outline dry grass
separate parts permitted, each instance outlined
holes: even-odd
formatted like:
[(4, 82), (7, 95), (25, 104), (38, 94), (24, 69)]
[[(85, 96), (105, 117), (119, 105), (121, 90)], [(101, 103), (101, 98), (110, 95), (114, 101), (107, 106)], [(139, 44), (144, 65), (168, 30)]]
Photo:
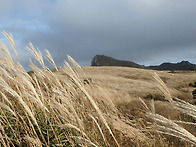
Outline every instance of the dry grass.
[[(68, 56), (68, 60), (73, 64), (74, 68), (65, 61), (63, 68), (58, 69), (48, 50), (45, 50), (46, 54), (46, 59), (54, 66), (54, 71), (45, 66), (43, 54), (30, 43), (27, 48), (37, 61), (37, 63), (33, 63), (30, 59), (30, 66), (33, 72), (29, 74), (26, 72), (18, 60), (20, 60), (12, 36), (4, 32), (4, 34), (10, 43), (16, 54), (18, 59), (13, 59), (5, 44), (1, 40), (0, 71), (0, 145), (3, 146), (168, 146), (172, 144), (173, 140), (165, 140), (165, 136), (160, 135), (156, 136), (155, 129), (148, 130), (149, 125), (148, 122), (152, 123), (154, 128), (156, 122), (156, 132), (159, 132), (175, 136), (178, 138), (183, 139), (191, 144), (195, 144), (195, 137), (193, 133), (179, 125), (182, 124), (196, 126), (193, 121), (176, 120), (182, 112), (194, 119), (195, 119), (195, 106), (178, 99), (173, 100), (172, 97), (185, 92), (187, 83), (191, 82), (196, 77), (195, 73), (188, 73), (184, 74), (180, 73), (173, 74), (166, 72), (158, 72), (154, 77), (154, 72), (150, 70), (115, 67), (80, 67), (74, 59)], [(158, 101), (150, 101), (145, 97), (150, 93), (156, 97), (160, 97)], [(169, 111), (175, 111), (174, 115), (168, 115)], [(40, 64), (42, 68), (38, 68), (37, 64)], [(163, 110), (168, 107), (167, 111)], [(180, 82), (179, 77), (182, 79)]]
[[(124, 130), (128, 125), (130, 133), (129, 131), (124, 138), (134, 138), (136, 132), (140, 138), (139, 140), (144, 141), (144, 134), (120, 120), (118, 111), (113, 103), (107, 95), (107, 99), (100, 100), (97, 93), (91, 93), (95, 90), (93, 85), (89, 85), (90, 92), (87, 91), (83, 83), (78, 75), (78, 72), (84, 74), (79, 65), (69, 56), (68, 57), (69, 61), (78, 68), (72, 68), (66, 61), (64, 68), (60, 69), (61, 72), (52, 72), (49, 68), (45, 66), (42, 54), (30, 42), (27, 50), (33, 54), (37, 62), (36, 64), (30, 61), (33, 72), (31, 75), (27, 74), (20, 63), (12, 58), (7, 48), (3, 42), (1, 42), (1, 61), (0, 70), (1, 75), (0, 80), (0, 88), (1, 98), (0, 107), (1, 117), (0, 121), (1, 125), (1, 138), (0, 143), (4, 146), (50, 146), (54, 145), (61, 146), (75, 146), (79, 145), (86, 146), (109, 146), (112, 144), (119, 147), (120, 145), (113, 132), (115, 130), (119, 132), (119, 134), (123, 134), (122, 127), (118, 128), (118, 124), (111, 125), (114, 119), (124, 125)], [(59, 70), (56, 65), (49, 52), (46, 49), (46, 55), (48, 60), (54, 67), (56, 71)], [(11, 36), (4, 32), (5, 35), (18, 57), (18, 54)], [(43, 69), (39, 68), (35, 65), (39, 63)], [(104, 102), (106, 107), (101, 107)]]
[[(191, 143), (191, 144), (196, 145), (196, 137), (187, 130), (181, 126), (177, 124), (178, 123), (182, 123), (190, 125), (195, 125), (195, 123), (168, 119), (158, 114), (155, 114), (155, 108), (154, 101), (153, 99), (151, 103), (152, 107), (151, 112), (147, 112), (147, 116), (151, 118), (153, 120), (153, 124), (152, 127), (155, 128), (156, 131), (160, 133), (169, 135), (174, 136), (181, 139)], [(196, 119), (196, 107), (193, 105), (189, 103), (184, 101), (177, 98), (173, 98), (172, 100), (172, 97), (167, 87), (160, 77), (155, 73), (155, 75), (154, 77), (157, 82), (157, 86), (163, 94), (173, 107), (175, 109), (180, 111), (181, 112), (190, 116), (194, 119)], [(176, 121), (177, 123), (175, 123)]]
[[(154, 71), (152, 70), (141, 69), (122, 67), (82, 67), (86, 75), (82, 76), (81, 75), (81, 79), (90, 78), (92, 79), (94, 84), (100, 85), (108, 94), (111, 98), (112, 100), (115, 104), (123, 102), (129, 102), (134, 98), (138, 99), (138, 97), (143, 98), (144, 98), (150, 93), (155, 96), (163, 98), (163, 93), (161, 92), (157, 86), (157, 81), (155, 81), (153, 77), (154, 75)], [(181, 71), (174, 74), (170, 73), (168, 72), (170, 71), (156, 71), (157, 75), (161, 78), (166, 85), (170, 93), (173, 97), (178, 97), (191, 103), (193, 102), (192, 95), (193, 88), (188, 85), (190, 82), (194, 82), (196, 78), (196, 76), (195, 72), (181, 72)]]
[[(192, 95), (193, 88), (188, 85), (190, 82), (194, 82), (196, 78), (195, 72), (186, 72), (180, 71), (174, 74), (173, 74), (168, 71), (156, 71), (157, 74), (154, 74), (154, 71), (150, 70), (136, 69), (132, 68), (120, 67), (83, 67), (86, 74), (83, 79), (88, 77), (93, 79), (93, 84), (101, 85), (109, 95), (124, 117), (137, 121), (137, 126), (140, 125), (142, 131), (147, 125), (146, 121), (152, 122), (152, 120), (155, 119), (155, 116), (160, 116), (160, 121), (165, 121), (165, 126), (165, 131), (160, 130), (156, 127), (157, 131), (168, 135), (159, 138), (157, 135), (153, 136), (155, 138), (154, 146), (157, 146), (157, 140), (159, 140), (158, 146), (182, 146), (183, 142), (178, 140), (177, 137), (186, 140), (183, 145), (191, 145), (187, 141), (195, 145), (195, 133), (196, 129), (195, 124), (195, 117), (196, 113), (195, 110), (195, 106), (190, 103), (194, 102)], [(172, 132), (171, 129), (173, 129), (170, 125), (166, 126), (166, 124), (171, 122), (178, 126), (178, 132)], [(146, 97), (148, 94), (152, 94), (154, 99), (156, 100), (153, 105)], [(154, 112), (152, 115), (147, 115), (151, 120), (149, 120), (146, 116), (146, 113)], [(183, 134), (183, 130), (186, 135), (184, 136), (179, 136)], [(142, 97), (142, 102), (137, 98)], [(161, 127), (164, 127), (164, 124), (160, 124)], [(168, 138), (166, 142), (164, 138)], [(158, 120), (156, 123), (159, 125)], [(170, 136), (176, 136), (174, 137), (168, 137)], [(174, 98), (179, 97), (180, 99)], [(143, 103), (143, 106), (140, 105)], [(189, 138), (185, 137), (189, 136)]]

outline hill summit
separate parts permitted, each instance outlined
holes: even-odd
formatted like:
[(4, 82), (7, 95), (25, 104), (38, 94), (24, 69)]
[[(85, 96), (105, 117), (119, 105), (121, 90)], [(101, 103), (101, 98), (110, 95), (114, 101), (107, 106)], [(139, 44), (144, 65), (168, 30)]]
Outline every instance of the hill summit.
[(160, 64), (162, 65), (152, 66), (146, 66), (140, 65), (134, 62), (130, 61), (125, 61), (114, 59), (114, 58), (103, 55), (96, 55), (93, 59), (91, 63), (91, 66), (117, 66), (126, 67), (143, 68), (157, 70), (196, 70), (196, 64), (193, 64), (188, 61), (182, 61), (178, 63), (171, 63), (167, 62)]
[(138, 64), (130, 61), (125, 61), (114, 59), (114, 58), (103, 55), (96, 55), (93, 59), (91, 63), (91, 66), (117, 66), (128, 67), (143, 68), (145, 67), (143, 66)]

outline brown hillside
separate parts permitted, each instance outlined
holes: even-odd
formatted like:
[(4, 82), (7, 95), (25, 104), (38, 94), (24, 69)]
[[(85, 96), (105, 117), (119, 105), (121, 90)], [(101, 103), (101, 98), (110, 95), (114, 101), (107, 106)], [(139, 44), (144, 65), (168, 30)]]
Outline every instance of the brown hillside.
[[(151, 93), (153, 95), (158, 98), (158, 97), (162, 98), (164, 96), (163, 95), (157, 87), (156, 85), (157, 81), (154, 80), (153, 76), (155, 72), (154, 70), (141, 69), (125, 67), (83, 67), (83, 69), (85, 73), (86, 74), (80, 77), (83, 79), (89, 78), (93, 80), (93, 84), (97, 84), (101, 86), (110, 96), (115, 103), (119, 103), (124, 101), (128, 102), (135, 98), (141, 97), (142, 98), (146, 98), (147, 95)], [(192, 96), (192, 92), (194, 88), (189, 86), (189, 83), (196, 81), (196, 73), (194, 72), (190, 72), (180, 71), (175, 73), (171, 73), (168, 71), (156, 71), (156, 72), (166, 84), (173, 97), (178, 97), (184, 100), (191, 102), (193, 102)]]

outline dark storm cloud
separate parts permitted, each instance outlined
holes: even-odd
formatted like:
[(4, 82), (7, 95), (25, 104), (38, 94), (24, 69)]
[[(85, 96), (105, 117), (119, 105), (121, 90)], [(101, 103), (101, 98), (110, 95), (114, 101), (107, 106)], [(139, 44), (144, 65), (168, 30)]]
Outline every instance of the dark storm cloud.
[[(70, 55), (78, 61), (82, 65), (90, 65), (90, 62), (94, 55), (101, 54), (112, 56), (119, 59), (130, 60), (144, 64), (158, 64), (165, 61), (169, 61), (174, 62), (182, 60), (189, 60), (196, 63), (195, 57), (196, 51), (196, 1), (194, 0), (185, 1), (181, 0), (152, 0), (148, 1), (144, 0), (93, 0), (56, 0), (50, 1), (46, 0), (40, 1), (41, 0), (30, 1), (20, 0), (16, 2), (13, 0), (8, 0), (1, 5), (0, 8), (2, 7), (0, 17), (4, 20), (0, 25), (0, 30), (4, 29), (13, 33), (14, 37), (19, 47), (25, 48), (29, 40), (42, 51), (46, 48), (50, 51), (58, 65), (62, 65), (64, 59), (66, 58), (66, 54)], [(22, 55), (26, 51), (22, 49), (21, 51)], [(27, 53), (22, 56), (25, 57)]]

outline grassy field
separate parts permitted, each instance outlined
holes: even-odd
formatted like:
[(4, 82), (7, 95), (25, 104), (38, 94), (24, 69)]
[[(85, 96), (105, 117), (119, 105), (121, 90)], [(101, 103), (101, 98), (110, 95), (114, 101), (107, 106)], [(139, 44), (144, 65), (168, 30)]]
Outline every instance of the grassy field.
[(196, 81), (196, 73), (194, 72), (179, 71), (175, 73), (170, 73), (170, 71), (158, 71), (142, 69), (133, 68), (119, 67), (83, 67), (83, 69), (86, 75), (81, 78), (88, 79), (88, 78), (92, 79), (94, 84), (100, 84), (101, 87), (109, 93), (113, 95), (111, 95), (112, 100), (116, 103), (124, 101), (127, 102), (135, 98), (145, 98), (148, 94), (152, 94), (153, 96), (162, 97), (163, 97), (163, 95), (157, 87), (157, 82), (153, 77), (155, 72), (158, 74), (167, 86), (172, 96), (188, 101), (192, 103), (193, 101), (192, 96), (192, 92), (194, 89), (194, 87), (190, 87), (188, 83), (192, 83)]
[(40, 68), (30, 61), (32, 71), (27, 73), (20, 63), (19, 56), (15, 47), (12, 36), (4, 32), (5, 37), (7, 38), (15, 52), (18, 59), (13, 59), (4, 43), (1, 41), (0, 72), (0, 146), (119, 146), (126, 147), (135, 146), (143, 146), (147, 147), (166, 146), (196, 146), (196, 111), (195, 102), (191, 93), (195, 89), (192, 83), (196, 81), (196, 72), (182, 72), (156, 71), (141, 69), (118, 67), (81, 67), (68, 55), (68, 59), (71, 64), (70, 66), (66, 61), (63, 68), (57, 68), (49, 52), (45, 50), (45, 56), (50, 63), (55, 67), (52, 71), (45, 65), (42, 54), (30, 43), (28, 49), (33, 55), (42, 68)]

